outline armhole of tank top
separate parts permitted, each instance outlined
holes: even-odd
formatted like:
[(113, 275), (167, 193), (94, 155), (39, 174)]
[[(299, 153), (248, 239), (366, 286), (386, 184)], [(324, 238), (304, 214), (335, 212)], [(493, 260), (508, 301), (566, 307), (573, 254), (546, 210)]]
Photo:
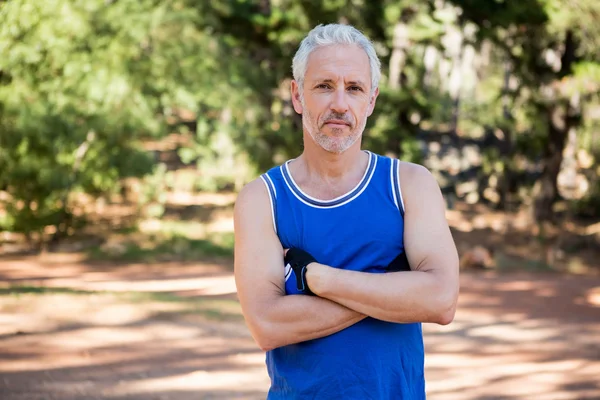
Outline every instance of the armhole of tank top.
[(399, 210), (402, 217), (404, 218), (405, 211), (405, 207), (402, 194), (400, 182), (400, 171), (399, 173), (400, 163), (398, 159), (392, 159), (391, 162), (390, 173), (390, 177), (392, 188), (393, 199), (395, 204)]
[(272, 217), (273, 227), (276, 235), (278, 235), (276, 211), (277, 204), (276, 201), (277, 195), (275, 187), (269, 175), (265, 173), (260, 176), (261, 179), (265, 185), (268, 191)]

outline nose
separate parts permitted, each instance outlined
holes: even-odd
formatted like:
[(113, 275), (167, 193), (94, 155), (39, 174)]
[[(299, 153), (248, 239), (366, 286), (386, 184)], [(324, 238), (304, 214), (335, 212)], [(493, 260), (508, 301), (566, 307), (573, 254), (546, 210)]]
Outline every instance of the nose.
[(332, 101), (331, 106), (331, 110), (337, 113), (346, 113), (348, 110), (348, 104), (346, 96), (347, 96), (345, 89), (343, 85), (335, 90)]

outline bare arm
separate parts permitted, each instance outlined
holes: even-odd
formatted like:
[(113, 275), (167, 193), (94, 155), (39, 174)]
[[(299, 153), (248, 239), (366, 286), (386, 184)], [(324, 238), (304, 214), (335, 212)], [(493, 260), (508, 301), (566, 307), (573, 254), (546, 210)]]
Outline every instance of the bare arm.
[(238, 295), (246, 322), (257, 344), (264, 350), (268, 350), (286, 345), (322, 337), (335, 333), (365, 318), (362, 314), (323, 298), (304, 295), (285, 295), (283, 249), (274, 230), (268, 192), (261, 180), (255, 180), (246, 186), (240, 193), (236, 202), (234, 213), (235, 245), (235, 277)]
[(439, 186), (431, 174), (423, 167), (413, 164), (402, 163), (400, 174), (403, 186), (403, 195), (406, 207), (404, 240), (411, 271), (376, 274), (337, 269), (316, 263), (308, 265), (306, 278), (309, 286), (314, 293), (377, 319), (395, 322), (432, 322), (442, 324), (449, 324), (454, 316), (459, 289), (458, 276), (458, 255), (445, 215), (445, 207)]

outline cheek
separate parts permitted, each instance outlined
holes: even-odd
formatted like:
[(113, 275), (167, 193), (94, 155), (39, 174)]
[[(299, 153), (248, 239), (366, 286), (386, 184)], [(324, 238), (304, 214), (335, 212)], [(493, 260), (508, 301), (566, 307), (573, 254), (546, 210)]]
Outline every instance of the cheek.
[(365, 104), (361, 104), (361, 106), (356, 108), (354, 114), (355, 119), (359, 120), (357, 121), (361, 121), (370, 115), (370, 107), (369, 105), (365, 106)]
[(326, 113), (326, 109), (325, 109), (319, 104), (315, 102), (314, 102), (308, 107), (304, 109), (308, 112), (309, 116), (316, 121), (319, 121)]
[(329, 108), (329, 104), (330, 104), (325, 97), (326, 96), (320, 96), (313, 100), (311, 108), (313, 114), (319, 114), (323, 113), (323, 111)]

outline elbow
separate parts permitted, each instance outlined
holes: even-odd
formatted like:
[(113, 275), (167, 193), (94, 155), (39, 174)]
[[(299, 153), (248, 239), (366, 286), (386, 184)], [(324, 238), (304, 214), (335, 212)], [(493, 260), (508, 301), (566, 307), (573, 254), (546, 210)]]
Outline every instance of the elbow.
[(271, 338), (263, 336), (258, 336), (260, 337), (255, 337), (255, 340), (260, 349), (264, 352), (267, 352), (272, 350), (278, 347)]
[(455, 306), (454, 306), (447, 309), (437, 313), (435, 322), (440, 325), (449, 325), (454, 319), (456, 308)]
[(266, 352), (274, 349), (279, 347), (273, 334), (273, 330), (266, 326), (268, 324), (256, 322), (255, 323), (249, 324), (249, 328), (251, 333), (254, 340), (261, 350)]
[(279, 320), (273, 311), (274, 307), (269, 307), (262, 304), (250, 304), (250, 307), (246, 307), (242, 309), (246, 325), (251, 335), (255, 342), (261, 350), (266, 352), (285, 345), (286, 336), (280, 332), (278, 321)]
[(434, 322), (440, 325), (449, 325), (454, 319), (456, 311), (457, 305), (458, 291), (450, 293), (445, 296), (440, 296), (440, 300), (438, 304), (434, 313)]
[(267, 352), (272, 350), (276, 348), (277, 347), (275, 347), (268, 345), (259, 345), (260, 349), (264, 352)]
[(261, 350), (261, 351), (266, 352), (273, 350), (276, 347), (271, 344), (270, 342), (261, 340), (255, 340)]

